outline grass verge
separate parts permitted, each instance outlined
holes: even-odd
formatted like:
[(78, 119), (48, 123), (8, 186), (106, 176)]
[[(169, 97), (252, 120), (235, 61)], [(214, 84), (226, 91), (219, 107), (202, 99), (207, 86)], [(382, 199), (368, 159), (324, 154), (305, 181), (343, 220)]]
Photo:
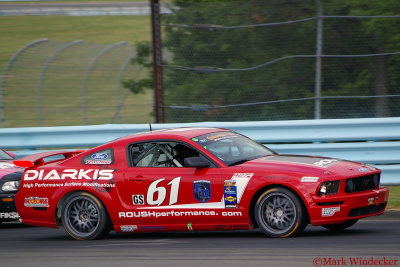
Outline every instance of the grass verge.
[(388, 186), (389, 190), (389, 199), (387, 207), (387, 209), (400, 209), (400, 186)]
[[(137, 41), (143, 41), (150, 40), (150, 16), (101, 16), (83, 17), (61, 16), (22, 16), (20, 17), (0, 17), (0, 68), (3, 69), (12, 56), (22, 47), (35, 40), (45, 38), (57, 42), (69, 42), (80, 39), (89, 44), (112, 44), (125, 40), (131, 47)], [(68, 53), (74, 49), (68, 49), (55, 58), (47, 72), (43, 84), (44, 126), (71, 125), (78, 125), (82, 124), (81, 99), (81, 90), (83, 76), (90, 62), (101, 48), (94, 45), (81, 51), (82, 55), (70, 57)], [(55, 51), (59, 45), (44, 44), (27, 50), (16, 61), (9, 73), (5, 85), (5, 105), (6, 127), (17, 127), (38, 126), (38, 78), (45, 62)], [(101, 57), (96, 63), (95, 68), (91, 71), (87, 85), (88, 124), (98, 124), (111, 123), (115, 113), (115, 100), (116, 77), (111, 75), (119, 72), (114, 70), (110, 71), (111, 61), (116, 66), (120, 66), (127, 59), (117, 55), (121, 48), (112, 51)], [(134, 95), (121, 88), (121, 97), (125, 107), (121, 112), (122, 119), (120, 123), (145, 123), (152, 122), (152, 93), (149, 91), (144, 94)], [(135, 77), (136, 67), (130, 67), (123, 78)], [(29, 58), (29, 54), (37, 55)], [(33, 57), (36, 61), (28, 61)]]

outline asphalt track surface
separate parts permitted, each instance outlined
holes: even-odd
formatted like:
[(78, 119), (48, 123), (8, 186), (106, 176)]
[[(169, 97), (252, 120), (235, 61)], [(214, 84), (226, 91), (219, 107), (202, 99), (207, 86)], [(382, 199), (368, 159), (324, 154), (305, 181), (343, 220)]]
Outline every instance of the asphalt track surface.
[[(294, 238), (288, 238), (278, 239), (265, 237), (261, 232), (240, 231), (232, 232), (217, 232), (122, 234), (111, 233), (106, 239), (90, 241), (78, 241), (68, 238), (63, 228), (51, 229), (25, 226), (18, 224), (7, 223), (0, 225), (0, 266), (101, 266), (187, 266), (191, 267), (220, 266), (394, 266), (400, 266), (400, 219), (387, 219), (383, 220), (378, 218), (373, 220), (369, 219), (360, 221), (352, 227), (340, 233), (333, 233), (321, 227), (307, 227), (303, 234)], [(350, 260), (359, 258), (367, 261), (372, 259), (382, 261), (371, 265), (351, 264)], [(393, 265), (389, 265), (387, 260), (392, 260)]]

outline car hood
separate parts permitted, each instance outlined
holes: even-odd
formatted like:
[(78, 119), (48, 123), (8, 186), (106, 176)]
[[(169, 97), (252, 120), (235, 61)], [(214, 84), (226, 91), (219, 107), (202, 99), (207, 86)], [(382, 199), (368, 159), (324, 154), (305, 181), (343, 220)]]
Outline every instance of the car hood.
[(25, 168), (18, 167), (13, 164), (12, 160), (0, 160), (0, 179), (4, 178), (3, 177), (13, 173), (17, 173), (17, 172), (22, 174), (22, 172), (24, 169)]
[(268, 171), (281, 171), (310, 176), (311, 175), (319, 176), (336, 175), (344, 177), (367, 175), (371, 173), (377, 173), (379, 170), (369, 165), (333, 158), (309, 156), (295, 155), (272, 155), (270, 156), (264, 157), (249, 161), (241, 165), (241, 167)]

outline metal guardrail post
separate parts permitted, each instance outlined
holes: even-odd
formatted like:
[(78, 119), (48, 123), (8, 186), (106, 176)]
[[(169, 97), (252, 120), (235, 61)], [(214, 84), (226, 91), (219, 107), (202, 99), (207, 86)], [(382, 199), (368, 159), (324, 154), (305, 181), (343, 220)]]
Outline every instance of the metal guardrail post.
[(83, 42), (83, 40), (77, 40), (72, 42), (71, 42), (64, 45), (57, 50), (47, 61), (42, 71), (38, 85), (38, 108), (39, 122), (39, 126), (43, 126), (43, 114), (42, 108), (43, 110), (42, 101), (42, 87), (45, 74), (47, 70), (51, 63), (57, 55), (67, 48), (77, 44), (79, 44)]
[(4, 110), (5, 109), (4, 102), (4, 84), (6, 76), (9, 70), (14, 62), (20, 54), (29, 48), (37, 44), (48, 41), (48, 39), (47, 38), (43, 39), (37, 40), (28, 44), (15, 53), (10, 59), (7, 64), (3, 71), (2, 76), (0, 82), (0, 128), (4, 128), (5, 121)]
[(94, 65), (99, 58), (106, 53), (114, 48), (126, 44), (125, 40), (112, 45), (108, 46), (99, 52), (92, 61), (86, 71), (84, 77), (82, 84), (82, 91), (81, 89), (82, 96), (81, 94), (82, 100), (82, 115), (83, 125), (87, 125), (87, 116), (86, 101), (86, 97), (85, 93), (88, 76)]
[(321, 98), (320, 100), (321, 92), (321, 69), (322, 71), (321, 63), (322, 45), (323, 25), (323, 9), (321, 4), (319, 0), (315, 0), (316, 5), (317, 9), (317, 23), (316, 46), (316, 55), (315, 70), (315, 87), (314, 94), (315, 98), (314, 103), (314, 119), (320, 119), (321, 117)]

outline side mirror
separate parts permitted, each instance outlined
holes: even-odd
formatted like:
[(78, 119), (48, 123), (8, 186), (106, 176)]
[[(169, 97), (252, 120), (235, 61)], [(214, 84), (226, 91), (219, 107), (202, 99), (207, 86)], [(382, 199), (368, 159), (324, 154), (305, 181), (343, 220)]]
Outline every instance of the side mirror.
[(14, 160), (16, 157), (16, 156), (13, 152), (7, 151), (5, 152), (12, 157)]
[(184, 159), (184, 167), (192, 167), (201, 168), (205, 168), (210, 166), (210, 162), (209, 162), (205, 159), (201, 157), (189, 157)]

